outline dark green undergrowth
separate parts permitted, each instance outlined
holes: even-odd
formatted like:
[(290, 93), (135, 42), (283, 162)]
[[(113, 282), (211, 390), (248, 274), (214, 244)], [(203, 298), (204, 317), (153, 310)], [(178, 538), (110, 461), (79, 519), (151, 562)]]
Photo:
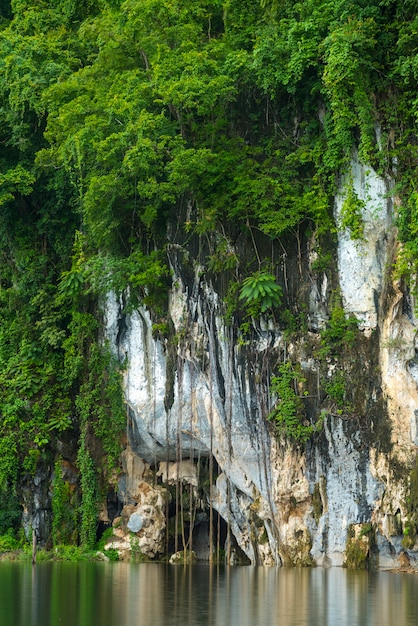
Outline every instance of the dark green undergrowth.
[[(119, 561), (119, 556), (117, 550), (104, 548), (106, 541), (106, 535), (91, 548), (84, 545), (64, 544), (57, 544), (51, 550), (43, 547), (36, 549), (36, 562), (57, 561), (82, 562), (97, 561)], [(27, 561), (32, 560), (33, 555), (32, 546), (21, 533), (18, 537), (11, 529), (0, 537), (0, 555), (3, 560), (20, 560)]]

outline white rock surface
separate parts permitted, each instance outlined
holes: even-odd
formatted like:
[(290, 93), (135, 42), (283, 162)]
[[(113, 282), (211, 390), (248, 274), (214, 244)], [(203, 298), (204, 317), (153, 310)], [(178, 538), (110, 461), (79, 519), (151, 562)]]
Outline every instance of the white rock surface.
[(372, 168), (359, 162), (355, 155), (352, 160), (350, 172), (342, 178), (335, 202), (335, 216), (337, 224), (341, 224), (341, 216), (347, 185), (352, 185), (357, 197), (364, 202), (364, 209), (362, 213), (364, 229), (364, 240), (353, 240), (348, 229), (338, 231), (338, 264), (340, 285), (346, 312), (354, 314), (364, 329), (373, 329), (377, 327), (378, 313), (378, 304), (383, 285), (384, 275), (386, 268), (388, 242), (388, 234), (391, 224), (391, 204), (388, 185)]

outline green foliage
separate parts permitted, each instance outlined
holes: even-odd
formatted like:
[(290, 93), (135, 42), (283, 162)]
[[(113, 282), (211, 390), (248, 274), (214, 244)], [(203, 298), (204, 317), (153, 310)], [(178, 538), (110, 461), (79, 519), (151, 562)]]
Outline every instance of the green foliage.
[(13, 529), (17, 528), (20, 522), (22, 514), (22, 508), (19, 504), (17, 496), (14, 489), (11, 487), (0, 489), (0, 536), (6, 534), (13, 535)]
[(359, 540), (351, 539), (348, 543), (345, 552), (345, 565), (348, 569), (352, 569), (359, 570), (367, 569), (368, 565), (368, 552), (361, 544), (360, 546)]
[(418, 458), (416, 458), (415, 463), (408, 477), (407, 494), (406, 502), (407, 516), (408, 520), (403, 530), (403, 535), (402, 544), (405, 549), (412, 549), (415, 545), (418, 533)]
[(96, 560), (99, 558), (96, 552), (90, 548), (83, 545), (79, 546), (73, 545), (58, 545), (54, 547), (53, 551), (38, 551), (37, 556), (37, 560), (52, 561), (89, 562)]
[(346, 187), (345, 192), (344, 199), (341, 210), (341, 220), (340, 227), (349, 231), (351, 239), (355, 240), (364, 240), (364, 230), (363, 213), (365, 206), (365, 202), (359, 198), (350, 181)]
[(28, 195), (32, 192), (33, 188), (32, 186), (35, 179), (33, 175), (22, 167), (19, 163), (18, 165), (4, 173), (0, 173), (0, 206), (15, 199), (17, 194)]
[(236, 281), (230, 281), (228, 285), (227, 291), (226, 295), (224, 299), (225, 307), (225, 322), (229, 325), (233, 322), (236, 312), (238, 304), (240, 284)]
[(346, 376), (343, 371), (338, 370), (332, 374), (331, 379), (326, 381), (323, 386), (326, 393), (330, 400), (336, 404), (337, 408), (342, 409), (345, 404), (345, 400), (347, 392), (347, 385)]
[(75, 494), (69, 483), (64, 481), (63, 476), (62, 460), (58, 459), (55, 464), (54, 469), (54, 476), (52, 484), (52, 494), (51, 498), (52, 514), (52, 539), (54, 547), (63, 544), (71, 544), (76, 542), (77, 536), (77, 510)]
[(356, 318), (353, 315), (347, 316), (342, 306), (338, 305), (333, 307), (327, 327), (321, 333), (321, 346), (318, 352), (319, 358), (325, 358), (328, 356), (337, 356), (343, 351), (348, 348), (352, 348), (358, 335), (358, 326)]
[(117, 550), (113, 548), (105, 549), (105, 546), (109, 540), (113, 537), (113, 528), (111, 527), (106, 529), (102, 535), (100, 539), (95, 546), (95, 550), (101, 552), (111, 561), (119, 561), (119, 554)]
[(125, 425), (126, 416), (123, 401), (121, 381), (121, 374), (114, 356), (106, 346), (92, 345), (89, 363), (89, 371), (84, 373), (84, 381), (80, 388), (80, 392), (76, 400), (76, 407), (80, 422), (88, 431), (89, 436), (94, 437), (101, 442), (106, 457), (100, 459), (103, 471), (110, 471), (116, 466), (121, 450), (121, 438)]
[(412, 469), (410, 473), (409, 480), (409, 492), (408, 499), (407, 503), (409, 512), (418, 516), (418, 458), (415, 458), (415, 465)]
[(95, 467), (90, 453), (87, 448), (85, 439), (86, 439), (84, 431), (81, 436), (81, 440), (77, 460), (80, 472), (81, 480), (80, 530), (80, 540), (83, 547), (88, 549), (92, 549), (96, 542), (97, 519), (98, 513), (98, 485)]
[(311, 267), (312, 272), (318, 273), (328, 271), (332, 265), (333, 258), (331, 252), (327, 251), (324, 251), (320, 248), (318, 251), (318, 257), (312, 262)]
[(300, 330), (299, 321), (295, 315), (289, 309), (285, 309), (280, 312), (280, 319), (279, 317), (280, 322), (284, 327), (284, 331), (286, 338), (288, 338), (295, 334)]
[[(4, 434), (0, 439), (0, 488), (2, 493), (6, 493), (10, 485), (16, 484), (18, 476), (19, 438), (15, 423), (14, 415), (8, 416), (6, 410), (6, 416), (3, 414), (2, 430)], [(8, 427), (11, 422), (13, 428)]]
[(119, 560), (119, 554), (116, 548), (110, 548), (106, 550), (103, 550), (103, 553), (108, 560), (112, 562), (120, 561)]
[(134, 533), (130, 533), (131, 562), (138, 563), (143, 562), (148, 560), (146, 556), (142, 552), (140, 548), (138, 537)]
[(417, 293), (417, 283), (416, 279), (418, 267), (418, 194), (414, 188), (415, 184), (413, 182), (413, 189), (407, 187), (407, 195), (406, 200), (399, 208), (396, 222), (398, 227), (399, 236), (400, 240), (403, 244), (396, 260), (396, 273), (398, 277), (403, 277), (410, 286), (413, 293)]
[(262, 271), (258, 271), (244, 279), (240, 292), (239, 298), (245, 301), (247, 306), (255, 305), (260, 308), (261, 313), (265, 313), (267, 310), (280, 305), (283, 293), (281, 287), (277, 283), (275, 278), (272, 274)]
[(74, 562), (84, 562), (92, 560), (92, 554), (89, 548), (86, 549), (85, 545), (80, 546), (70, 545), (58, 545), (54, 547), (53, 552), (45, 555), (45, 560), (56, 560)]
[(239, 260), (237, 255), (229, 241), (223, 237), (218, 242), (214, 253), (209, 257), (208, 266), (211, 271), (215, 273), (224, 272), (231, 270), (235, 270), (239, 264)]
[(273, 376), (271, 380), (271, 391), (273, 395), (277, 397), (277, 402), (275, 407), (268, 416), (268, 419), (274, 422), (279, 433), (294, 442), (303, 444), (320, 428), (320, 424), (314, 425), (308, 423), (304, 415), (304, 406), (300, 390), (305, 380), (290, 361), (285, 361), (278, 367), (278, 376)]
[(77, 296), (81, 291), (83, 287), (84, 279), (82, 271), (77, 267), (62, 273), (59, 289), (60, 293), (66, 297), (73, 298)]
[(370, 535), (374, 530), (372, 523), (368, 522), (363, 524), (359, 534), (359, 538), (360, 538), (366, 535)]
[(10, 529), (4, 534), (0, 534), (0, 553), (4, 552), (18, 550), (21, 546), (21, 542), (16, 538), (14, 533), (12, 529)]
[(359, 149), (360, 158), (367, 162), (374, 153), (376, 115), (372, 99), (372, 90), (377, 81), (379, 64), (376, 56), (377, 32), (378, 26), (374, 17), (358, 17), (354, 15), (332, 30), (323, 43), (325, 52), (326, 65), (323, 76), (324, 90), (330, 101), (334, 125), (333, 130), (333, 137), (341, 159), (347, 159), (350, 153), (355, 139), (354, 132), (358, 129), (360, 134)]

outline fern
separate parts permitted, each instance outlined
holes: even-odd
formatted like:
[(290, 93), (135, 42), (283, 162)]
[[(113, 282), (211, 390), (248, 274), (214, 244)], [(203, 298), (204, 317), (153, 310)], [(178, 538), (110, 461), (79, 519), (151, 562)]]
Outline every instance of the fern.
[(261, 313), (265, 313), (268, 309), (279, 306), (281, 302), (283, 293), (282, 288), (276, 282), (275, 277), (271, 274), (266, 272), (258, 271), (245, 279), (240, 290), (239, 298), (245, 301), (247, 305), (252, 304), (259, 304)]

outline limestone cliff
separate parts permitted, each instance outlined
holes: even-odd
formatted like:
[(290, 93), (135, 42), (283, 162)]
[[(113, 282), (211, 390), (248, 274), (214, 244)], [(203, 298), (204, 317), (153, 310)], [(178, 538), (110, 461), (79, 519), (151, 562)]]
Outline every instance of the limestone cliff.
[[(150, 313), (144, 307), (124, 314), (122, 301), (110, 294), (106, 308), (106, 333), (120, 359), (127, 362), (124, 384), (128, 418), (128, 444), (119, 494), (125, 505), (118, 525), (135, 532), (144, 555), (155, 556), (164, 552), (164, 532), (172, 549), (195, 548), (206, 559), (216, 546), (224, 548), (230, 561), (243, 552), (253, 564), (305, 564), (358, 566), (372, 561), (381, 566), (393, 566), (404, 549), (412, 560), (416, 555), (415, 537), (410, 534), (410, 503), (417, 442), (418, 374), (415, 346), (416, 323), (412, 298), (393, 275), (392, 266), (397, 250), (396, 231), (392, 223), (393, 201), (391, 184), (353, 158), (350, 171), (341, 181), (335, 204), (336, 223), (340, 225), (335, 243), (330, 242), (331, 262), (322, 267), (309, 236), (293, 250), (284, 248), (281, 263), (283, 284), (304, 304), (295, 329), (289, 333), (279, 317), (253, 319), (249, 335), (240, 334), (225, 318), (222, 296), (214, 278), (178, 242), (169, 248), (173, 284), (169, 296), (169, 333), (162, 337), (153, 325)], [(300, 388), (306, 422), (320, 424), (306, 443), (290, 441), (266, 419), (277, 400), (269, 385), (279, 363), (288, 359), (300, 366)], [(355, 240), (341, 224), (348, 179), (362, 205), (362, 236)], [(350, 341), (344, 339), (345, 326), (339, 340), (325, 334), (338, 301), (343, 308), (345, 320), (355, 315), (358, 330)], [(183, 528), (172, 533), (168, 528), (174, 517)], [(352, 552), (356, 537), (359, 550)]]

